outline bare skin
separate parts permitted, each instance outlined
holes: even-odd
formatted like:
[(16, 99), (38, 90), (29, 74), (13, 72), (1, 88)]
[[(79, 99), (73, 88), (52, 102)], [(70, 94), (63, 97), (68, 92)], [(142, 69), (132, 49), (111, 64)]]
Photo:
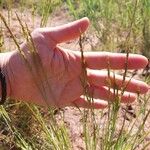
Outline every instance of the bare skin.
[[(94, 91), (93, 95), (96, 100), (90, 105), (82, 96), (84, 92), (81, 82), (82, 78), (83, 80), (81, 65), (81, 53), (76, 51), (68, 50), (58, 46), (59, 43), (65, 42), (79, 37), (81, 32), (85, 32), (89, 25), (89, 21), (86, 17), (82, 19), (62, 26), (51, 28), (41, 28), (35, 29), (32, 33), (32, 37), (42, 64), (42, 69), (40, 66), (40, 61), (38, 61), (39, 65), (36, 69), (33, 59), (33, 54), (29, 52), (29, 47), (27, 42), (24, 42), (21, 46), (21, 48), (25, 54), (27, 60), (32, 69), (32, 74), (30, 69), (27, 66), (24, 60), (20, 57), (20, 53), (17, 51), (18, 50), (2, 54), (4, 60), (1, 65), (3, 69), (7, 75), (8, 92), (8, 96), (16, 99), (23, 100), (28, 102), (46, 106), (46, 105), (58, 107), (73, 106), (75, 105), (79, 107), (90, 108), (99, 108), (101, 109), (107, 107), (108, 101), (112, 101), (114, 97), (113, 92), (110, 92), (107, 87), (110, 86), (108, 82), (108, 76), (107, 71), (100, 71), (103, 69), (107, 69), (108, 65), (107, 61), (109, 60), (110, 68), (113, 69), (125, 69), (126, 56), (125, 54), (102, 52), (84, 52), (85, 59), (87, 64), (87, 74), (90, 85)], [(127, 86), (126, 91), (122, 97), (121, 95), (121, 100), (126, 103), (133, 102), (136, 98), (136, 92), (143, 94), (147, 92), (149, 88), (147, 84), (141, 81), (136, 80), (132, 79)], [(147, 59), (143, 56), (134, 54), (130, 54), (128, 61), (128, 69), (140, 69), (145, 67), (148, 63)], [(119, 75), (116, 75), (116, 83), (118, 88), (121, 89), (122, 85), (122, 81), (123, 77)], [(113, 78), (113, 74), (111, 74), (111, 85), (113, 87), (114, 80)], [(126, 84), (130, 80), (126, 77)]]

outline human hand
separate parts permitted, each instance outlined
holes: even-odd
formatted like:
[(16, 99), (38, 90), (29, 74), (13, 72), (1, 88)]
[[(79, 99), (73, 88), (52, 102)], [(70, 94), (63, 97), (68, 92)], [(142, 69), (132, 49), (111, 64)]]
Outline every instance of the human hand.
[[(123, 77), (119, 75), (115, 75), (115, 82), (112, 73), (109, 78), (107, 72), (101, 70), (103, 69), (107, 69), (108, 65), (107, 61), (109, 60), (109, 67), (112, 69), (125, 69), (126, 54), (113, 53), (103, 52), (84, 52), (85, 60), (87, 64), (87, 77), (91, 87), (93, 91), (93, 96), (96, 100), (92, 103), (87, 102), (82, 96), (84, 92), (83, 87), (81, 83), (82, 75), (81, 58), (81, 53), (76, 51), (68, 50), (57, 45), (59, 44), (79, 37), (81, 33), (85, 32), (89, 25), (89, 21), (87, 18), (83, 18), (83, 19), (61, 26), (50, 28), (41, 28), (35, 29), (32, 33), (32, 39), (33, 39), (40, 61), (33, 60), (34, 58), (33, 53), (30, 52), (28, 42), (24, 42), (21, 46), (22, 51), (25, 53), (26, 59), (32, 69), (32, 72), (29, 68), (24, 59), (22, 59), (19, 52), (15, 51), (9, 53), (9, 62), (7, 66), (7, 72), (9, 80), (10, 89), (9, 96), (16, 99), (22, 100), (41, 105), (46, 105), (58, 107), (73, 106), (75, 105), (79, 107), (92, 108), (104, 108), (107, 106), (107, 102), (113, 100), (115, 96), (112, 92), (108, 90), (109, 85), (107, 80), (110, 79), (112, 88), (116, 83), (119, 89), (121, 89), (123, 85), (122, 84)], [(138, 92), (142, 94), (146, 93), (149, 87), (146, 83), (133, 79), (128, 83), (130, 79), (126, 78), (125, 84), (127, 84), (126, 91), (121, 97), (121, 101), (126, 103), (133, 102), (136, 98), (136, 93)], [(133, 54), (129, 54), (128, 63), (128, 69), (140, 69), (145, 67), (148, 62), (144, 56)], [(40, 62), (41, 60), (42, 68), (40, 66)]]

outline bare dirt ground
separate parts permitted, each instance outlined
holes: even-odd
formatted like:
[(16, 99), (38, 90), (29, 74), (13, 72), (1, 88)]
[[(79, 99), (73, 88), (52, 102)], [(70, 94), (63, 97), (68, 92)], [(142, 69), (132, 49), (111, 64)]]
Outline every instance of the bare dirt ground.
[[(85, 148), (83, 141), (83, 137), (81, 121), (81, 116), (79, 111), (75, 108), (69, 107), (67, 107), (61, 110), (64, 112), (65, 119), (65, 122), (70, 132), (70, 137), (73, 144), (73, 149), (76, 150), (84, 150)], [(41, 19), (40, 18), (38, 15), (34, 17), (34, 21), (33, 23), (33, 18), (31, 14), (30, 10), (26, 10), (22, 13), (16, 9), (15, 9), (10, 13), (12, 13), (10, 19), (10, 25), (11, 29), (16, 37), (19, 41), (20, 44), (24, 41), (22, 35), (20, 26), (16, 18), (15, 13), (16, 11), (19, 16), (20, 16), (22, 21), (27, 23), (28, 26), (31, 31), (35, 28), (39, 27)], [(67, 23), (73, 20), (73, 18), (68, 14), (68, 10), (64, 7), (57, 9), (49, 18), (47, 26), (55, 26)], [(4, 49), (6, 49), (6, 51), (15, 49), (15, 46), (12, 40), (11, 39), (10, 35), (6, 29), (4, 28), (3, 27), (4, 32), (5, 42), (3, 48)], [(77, 40), (70, 41), (66, 43), (61, 44), (62, 47), (68, 48), (72, 50), (79, 50), (78, 42), (78, 38)], [(89, 34), (88, 39), (91, 42), (96, 45), (98, 41), (95, 36)], [(84, 49), (87, 50), (91, 50), (92, 47), (90, 43), (88, 41), (85, 45)], [(8, 16), (8, 14), (7, 10), (3, 9), (2, 12), (4, 16)], [(150, 127), (150, 117), (149, 120), (146, 125), (146, 129), (149, 129)], [(128, 116), (124, 116), (124, 111), (122, 111), (120, 115), (122, 117), (126, 117)], [(133, 106), (133, 112), (134, 110), (134, 109), (138, 104), (135, 103)], [(149, 138), (148, 138), (147, 139), (149, 142), (150, 140)], [(0, 137), (2, 136), (0, 133)], [(139, 76), (136, 77), (139, 78)]]

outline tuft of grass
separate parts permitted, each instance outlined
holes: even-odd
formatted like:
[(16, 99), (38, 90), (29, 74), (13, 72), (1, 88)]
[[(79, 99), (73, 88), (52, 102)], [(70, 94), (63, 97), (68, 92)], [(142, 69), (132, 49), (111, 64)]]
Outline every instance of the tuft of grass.
[[(93, 29), (91, 33), (89, 34), (95, 34), (98, 40), (98, 42), (93, 46), (94, 50), (109, 50), (114, 51), (112, 50), (118, 49), (118, 51), (123, 51), (126, 47), (130, 47), (134, 53), (141, 52), (147, 57), (149, 57), (149, 50), (144, 47), (149, 44), (148, 39), (148, 36), (146, 39), (143, 31), (148, 30), (144, 32), (148, 35), (150, 33), (148, 32), (150, 24), (149, 20), (150, 16), (150, 6), (149, 1), (145, 0), (135, 0), (131, 1), (131, 0), (127, 1), (127, 0), (122, 1), (114, 0), (115, 1), (109, 0), (84, 0), (86, 1), (81, 0), (77, 1), (67, 0), (68, 7), (70, 11), (71, 15), (72, 15), (76, 18), (80, 18), (84, 16), (86, 16), (90, 18), (92, 25)], [(126, 38), (128, 39), (126, 42)]]

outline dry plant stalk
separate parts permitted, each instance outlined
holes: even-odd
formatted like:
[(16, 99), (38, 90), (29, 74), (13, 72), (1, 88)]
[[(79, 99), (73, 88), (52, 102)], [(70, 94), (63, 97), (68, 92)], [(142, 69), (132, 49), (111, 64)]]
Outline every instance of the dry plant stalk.
[(91, 91), (88, 89), (90, 89), (90, 85), (88, 81), (87, 72), (87, 63), (84, 56), (83, 46), (82, 42), (83, 44), (83, 41), (82, 32), (79, 38), (79, 44), (81, 55), (81, 68), (82, 70), (81, 75), (82, 77), (81, 82), (84, 90), (84, 94), (88, 102), (92, 103), (93, 95)]

